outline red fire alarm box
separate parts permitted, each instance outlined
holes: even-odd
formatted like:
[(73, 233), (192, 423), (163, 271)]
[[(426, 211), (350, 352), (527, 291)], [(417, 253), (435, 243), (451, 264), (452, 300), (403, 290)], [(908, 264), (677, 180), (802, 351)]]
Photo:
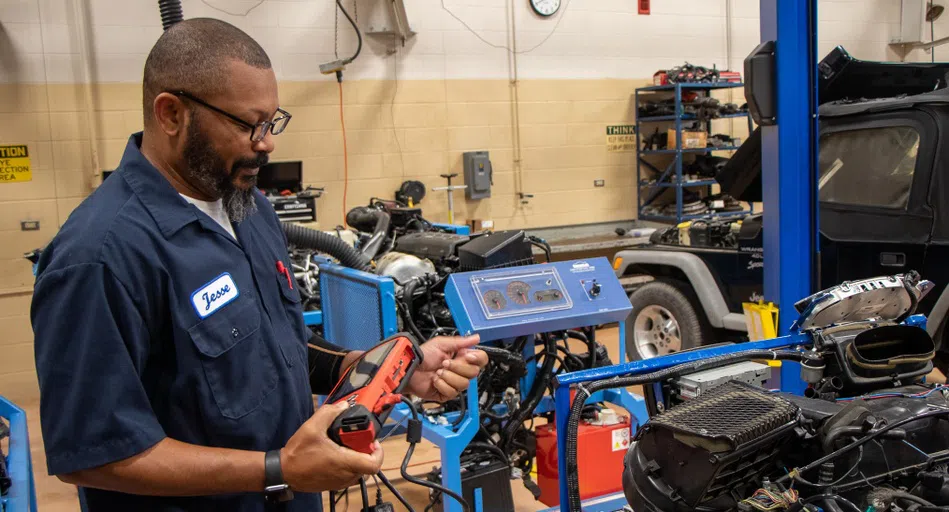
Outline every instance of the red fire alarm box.
[[(577, 451), (579, 482), (581, 499), (586, 499), (622, 491), (623, 460), (628, 449), (631, 437), (629, 418), (619, 417), (619, 422), (611, 425), (595, 425), (585, 421), (580, 423), (578, 430), (578, 447)], [(547, 506), (554, 507), (559, 505), (558, 463), (557, 456), (557, 432), (553, 423), (536, 427), (537, 457), (537, 481), (542, 493), (539, 500)]]
[(650, 0), (638, 0), (638, 13), (641, 15), (650, 15)]

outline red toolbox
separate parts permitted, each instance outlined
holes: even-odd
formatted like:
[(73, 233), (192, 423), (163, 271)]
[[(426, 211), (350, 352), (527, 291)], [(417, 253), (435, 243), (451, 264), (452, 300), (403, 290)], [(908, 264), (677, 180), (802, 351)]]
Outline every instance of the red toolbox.
[[(630, 423), (627, 417), (618, 417), (619, 423), (607, 425), (595, 425), (583, 420), (578, 427), (578, 468), (581, 500), (622, 491), (623, 460), (630, 443)], [(537, 479), (541, 492), (540, 501), (551, 508), (559, 505), (559, 490), (557, 448), (557, 432), (553, 423), (536, 427), (537, 453)]]

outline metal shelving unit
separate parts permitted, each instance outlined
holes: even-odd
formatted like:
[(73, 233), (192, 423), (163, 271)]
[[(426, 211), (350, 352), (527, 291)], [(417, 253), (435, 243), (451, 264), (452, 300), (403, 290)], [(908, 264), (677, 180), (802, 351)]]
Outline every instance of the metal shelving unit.
[[(696, 215), (690, 215), (683, 212), (683, 189), (706, 186), (708, 193), (716, 182), (712, 179), (690, 180), (683, 176), (684, 154), (709, 154), (720, 151), (736, 151), (738, 146), (698, 148), (690, 149), (682, 147), (683, 122), (699, 121), (697, 116), (683, 113), (682, 91), (705, 91), (707, 95), (713, 90), (743, 87), (742, 83), (685, 83), (678, 84), (638, 88), (635, 92), (635, 103), (638, 111), (641, 93), (673, 93), (675, 101), (675, 115), (636, 117), (637, 155), (638, 212), (639, 218), (647, 220), (682, 222), (711, 215), (728, 216), (750, 214), (754, 209), (735, 212), (725, 212), (718, 214), (707, 213)], [(674, 122), (676, 136), (675, 149), (644, 150), (642, 144), (643, 123)], [(649, 207), (666, 189), (675, 189), (676, 216), (644, 213), (644, 208)], [(650, 155), (674, 155), (672, 160), (663, 170), (642, 157)], [(747, 118), (749, 135), (753, 129), (752, 120), (748, 112), (720, 116), (715, 119), (726, 119)], [(644, 179), (644, 167), (657, 175), (652, 179)], [(711, 122), (706, 122), (706, 130), (711, 136)]]

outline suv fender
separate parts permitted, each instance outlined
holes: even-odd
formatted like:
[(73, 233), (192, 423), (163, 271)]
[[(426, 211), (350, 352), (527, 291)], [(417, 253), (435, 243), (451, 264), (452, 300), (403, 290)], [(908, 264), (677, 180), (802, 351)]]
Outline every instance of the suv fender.
[(747, 331), (744, 315), (737, 313), (731, 313), (716, 281), (705, 263), (697, 256), (686, 252), (653, 250), (628, 250), (618, 252), (614, 258), (622, 258), (621, 264), (615, 271), (618, 278), (623, 277), (632, 266), (644, 265), (673, 268), (683, 273), (699, 300), (711, 327), (743, 332)]

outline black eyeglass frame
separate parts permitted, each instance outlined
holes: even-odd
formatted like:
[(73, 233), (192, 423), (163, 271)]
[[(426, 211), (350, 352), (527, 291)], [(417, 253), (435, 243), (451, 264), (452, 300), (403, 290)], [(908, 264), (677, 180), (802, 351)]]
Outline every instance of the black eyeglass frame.
[(264, 138), (268, 130), (275, 136), (283, 132), (292, 117), (290, 113), (278, 107), (275, 117), (270, 121), (264, 121), (257, 124), (253, 124), (246, 121), (237, 116), (204, 101), (189, 93), (180, 91), (168, 91), (177, 97), (183, 97), (224, 116), (247, 129), (251, 130), (250, 140), (253, 142), (258, 142)]

